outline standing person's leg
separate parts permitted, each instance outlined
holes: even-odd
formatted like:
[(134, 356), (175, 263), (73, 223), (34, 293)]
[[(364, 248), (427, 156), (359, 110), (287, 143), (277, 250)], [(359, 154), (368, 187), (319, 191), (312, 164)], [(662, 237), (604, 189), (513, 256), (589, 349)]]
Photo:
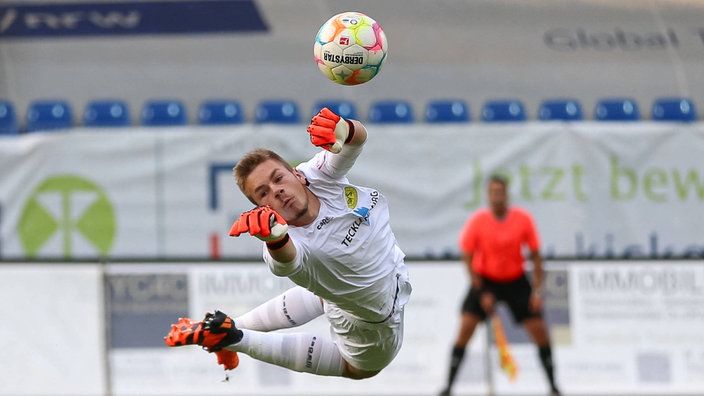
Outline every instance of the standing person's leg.
[(549, 335), (545, 321), (542, 317), (534, 317), (524, 320), (523, 324), (526, 330), (537, 347), (540, 360), (550, 385), (551, 389), (553, 395), (559, 395), (559, 391), (557, 387), (554, 375), (554, 365), (552, 357), (552, 350)]
[(445, 387), (440, 394), (442, 396), (450, 395), (457, 374), (464, 358), (467, 345), (471, 339), (476, 329), (477, 325), (485, 319), (486, 315), (480, 305), (480, 292), (475, 290), (470, 289), (463, 302), (460, 320), (460, 327), (452, 347), (447, 380)]
[(530, 303), (530, 299), (532, 291), (530, 284), (525, 276), (513, 282), (509, 283), (501, 293), (512, 312), (515, 321), (522, 324), (532, 340), (537, 347), (540, 360), (550, 385), (552, 394), (559, 395), (559, 391), (556, 385), (554, 374), (554, 366), (552, 356), (552, 351), (549, 334), (542, 310), (536, 312), (531, 310)]

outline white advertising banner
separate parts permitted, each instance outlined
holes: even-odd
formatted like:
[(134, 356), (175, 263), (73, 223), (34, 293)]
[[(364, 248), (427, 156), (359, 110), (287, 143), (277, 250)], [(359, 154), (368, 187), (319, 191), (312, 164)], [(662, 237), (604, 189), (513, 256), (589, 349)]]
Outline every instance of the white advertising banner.
[[(436, 395), (445, 384), (452, 345), (459, 325), (459, 310), (468, 286), (464, 265), (456, 261), (409, 262), (413, 292), (405, 313), (404, 345), (396, 359), (376, 377), (360, 381), (298, 373), (256, 361), (240, 353), (240, 366), (226, 374), (215, 362), (215, 357), (196, 347), (166, 348), (162, 339), (177, 316), (177, 311), (161, 317), (159, 326), (147, 327), (143, 318), (133, 312), (144, 313), (145, 302), (161, 298), (162, 305), (151, 305), (154, 316), (173, 307), (173, 302), (179, 300), (182, 315), (199, 318), (207, 311), (219, 309), (235, 316), (241, 314), (289, 288), (290, 281), (271, 275), (263, 263), (223, 263), (138, 265), (134, 266), (111, 265), (109, 280), (110, 285), (125, 285), (126, 274), (133, 277), (132, 301), (114, 297), (109, 300), (110, 312), (117, 306), (121, 312), (133, 311), (131, 319), (124, 315), (111, 325), (111, 337), (129, 327), (132, 345), (113, 340), (110, 352), (112, 391), (114, 395), (188, 395), (192, 394), (303, 395)], [(704, 320), (704, 266), (702, 262), (640, 262), (548, 262), (545, 283), (545, 316), (550, 329), (558, 383), (565, 394), (614, 395), (662, 395), (666, 394), (699, 395), (704, 385)], [(489, 341), (485, 326), (479, 326), (469, 346), (454, 387), (456, 394), (539, 395), (548, 393), (548, 385), (534, 345), (520, 325), (516, 325), (505, 306), (498, 307), (518, 369), (517, 379), (512, 380), (500, 369), (496, 347), (487, 348)], [(326, 338), (329, 329), (323, 317), (301, 326), (281, 331), (317, 333)], [(155, 286), (173, 283), (163, 276), (184, 276), (176, 294)]]
[[(298, 373), (259, 362), (241, 354), (239, 367), (225, 374), (214, 355), (192, 346), (169, 349), (162, 340), (178, 317), (201, 318), (205, 311), (220, 309), (232, 315), (243, 313), (292, 286), (288, 280), (271, 275), (261, 261), (237, 263), (213, 262), (190, 263), (38, 264), (6, 263), (0, 267), (0, 285), (5, 294), (0, 307), (7, 320), (1, 331), (3, 358), (8, 362), (0, 373), (0, 396), (99, 395), (330, 395), (436, 395), (445, 383), (452, 344), (459, 324), (459, 310), (468, 286), (464, 266), (457, 261), (425, 261), (408, 263), (413, 292), (405, 312), (404, 346), (395, 360), (376, 377), (360, 381)], [(557, 380), (564, 394), (613, 395), (700, 395), (704, 385), (704, 262), (700, 261), (550, 261), (545, 268), (545, 314), (552, 338)], [(520, 326), (515, 325), (504, 305), (498, 308), (519, 370), (513, 381), (499, 368), (497, 350), (487, 347), (489, 340), (485, 325), (477, 329), (456, 380), (455, 393), (471, 395), (547, 395), (547, 384), (534, 346)], [(328, 328), (324, 318), (285, 331), (304, 331), (327, 336)]]
[(0, 268), (0, 311), (3, 321), (0, 331), (0, 358), (2, 368), (0, 372), (0, 396), (38, 396), (42, 395), (91, 396), (108, 394), (109, 382), (106, 366), (103, 280), (100, 266), (92, 264), (54, 264), (50, 266), (15, 263), (4, 263)]
[[(533, 213), (543, 241), (543, 252), (547, 257), (634, 258), (704, 257), (704, 210), (704, 170), (701, 155), (704, 151), (704, 128), (703, 124), (528, 123), (517, 125), (461, 125), (431, 126), (419, 124), (399, 126), (369, 125), (370, 137), (365, 150), (348, 177), (354, 184), (374, 186), (389, 198), (394, 230), (402, 247), (411, 258), (437, 258), (458, 257), (457, 236), (468, 215), (485, 204), (484, 183), (492, 172), (500, 172), (510, 177), (512, 201)], [(102, 256), (117, 258), (252, 258), (261, 255), (257, 239), (226, 237), (232, 221), (252, 204), (239, 193), (232, 176), (232, 168), (246, 151), (258, 147), (272, 148), (296, 165), (316, 152), (302, 126), (243, 125), (229, 128), (188, 127), (159, 129), (93, 130), (79, 129), (64, 133), (32, 134), (0, 140), (0, 256), (8, 258), (80, 258)]]
[[(635, 389), (642, 394), (698, 394), (704, 387), (704, 266), (699, 262), (684, 263), (658, 262), (643, 264), (608, 262), (570, 265), (570, 311), (572, 334), (572, 347), (566, 350), (561, 364), (567, 381), (583, 390), (598, 393), (605, 392), (628, 393)], [(578, 375), (580, 368), (589, 375)]]
[[(299, 373), (254, 360), (240, 353), (240, 366), (226, 373), (216, 362), (216, 357), (196, 347), (167, 348), (162, 339), (169, 329), (169, 324), (178, 318), (174, 314), (170, 322), (163, 323), (161, 332), (153, 334), (151, 348), (115, 347), (110, 351), (113, 395), (188, 395), (197, 394), (220, 395), (242, 394), (251, 395), (373, 395), (434, 394), (438, 392), (445, 377), (445, 365), (458, 318), (458, 307), (466, 287), (466, 281), (459, 263), (430, 263), (426, 265), (411, 265), (410, 270), (414, 289), (411, 303), (405, 314), (404, 346), (394, 361), (377, 376), (361, 381)], [(162, 273), (165, 266), (188, 276), (188, 308), (184, 315), (194, 318), (201, 318), (205, 312), (219, 309), (233, 316), (242, 314), (293, 286), (289, 279), (273, 276), (264, 263), (244, 263), (238, 264), (208, 263), (183, 268), (178, 265), (141, 266)], [(323, 337), (329, 337), (329, 327), (324, 318), (320, 317), (302, 326), (280, 331), (313, 333)], [(469, 384), (476, 391), (484, 392), (487, 388), (484, 378), (478, 377)], [(111, 269), (113, 275), (146, 273), (128, 267)], [(478, 337), (476, 343), (479, 350), (485, 337)], [(134, 321), (131, 329), (139, 328), (141, 323)], [(438, 292), (440, 284), (444, 291)]]

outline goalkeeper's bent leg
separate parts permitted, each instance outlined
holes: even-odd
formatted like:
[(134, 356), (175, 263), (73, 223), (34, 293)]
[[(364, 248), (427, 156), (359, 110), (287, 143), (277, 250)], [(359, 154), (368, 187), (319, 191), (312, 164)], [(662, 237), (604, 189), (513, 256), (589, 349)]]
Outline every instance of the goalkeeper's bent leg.
[(226, 347), (226, 349), (247, 354), (255, 359), (299, 372), (303, 372), (325, 376), (342, 376), (344, 365), (344, 361), (336, 345), (330, 339), (307, 333), (268, 333), (243, 329), (243, 337), (239, 342)]
[(234, 319), (237, 327), (243, 329), (247, 329), (261, 331), (268, 331), (299, 326), (308, 322), (322, 315), (323, 313), (323, 307), (320, 298), (309, 291), (299, 286), (295, 286), (281, 294), (262, 304), (248, 312)]

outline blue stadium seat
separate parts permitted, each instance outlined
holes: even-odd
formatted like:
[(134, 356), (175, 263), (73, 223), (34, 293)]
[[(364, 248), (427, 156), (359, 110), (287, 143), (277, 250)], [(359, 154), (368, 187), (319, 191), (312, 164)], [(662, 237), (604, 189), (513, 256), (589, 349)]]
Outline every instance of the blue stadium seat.
[(255, 119), (256, 123), (296, 124), (301, 122), (300, 114), (298, 106), (295, 101), (286, 99), (281, 100), (263, 100), (258, 103), (255, 113)]
[(578, 121), (583, 120), (583, 113), (581, 104), (578, 100), (566, 98), (564, 99), (547, 99), (541, 102), (539, 106), (538, 117), (539, 120), (548, 121), (552, 120), (567, 121)]
[(371, 103), (369, 110), (368, 119), (370, 123), (410, 123), (414, 122), (413, 108), (409, 102), (404, 100), (379, 100)]
[(313, 106), (311, 116), (317, 114), (323, 107), (327, 107), (334, 112), (344, 118), (354, 119), (358, 119), (357, 110), (355, 104), (350, 101), (342, 100), (327, 99), (317, 101)]
[(651, 118), (655, 121), (667, 121), (692, 122), (697, 120), (697, 112), (694, 102), (688, 98), (681, 98), (669, 97), (667, 98), (659, 98), (655, 100), (652, 107)]
[(0, 135), (15, 135), (19, 134), (19, 126), (13, 104), (9, 101), (2, 100), (0, 103)]
[(53, 131), (70, 128), (73, 123), (72, 109), (68, 102), (64, 100), (36, 100), (29, 104), (26, 116), (26, 126), (27, 132), (46, 131)]
[(83, 125), (87, 127), (125, 127), (130, 125), (130, 116), (127, 103), (121, 100), (93, 100), (88, 102), (84, 110), (83, 119)]
[(485, 102), (482, 108), (482, 120), (486, 122), (521, 122), (526, 120), (526, 113), (524, 105), (521, 101), (513, 99), (509, 99), (505, 100), (492, 100)]
[(201, 103), (198, 115), (198, 124), (203, 125), (225, 125), (240, 124), (244, 122), (244, 112), (242, 106), (238, 101), (232, 100), (208, 100)]
[(464, 122), (469, 122), (471, 118), (468, 104), (462, 100), (435, 100), (430, 102), (426, 105), (425, 114), (425, 121), (429, 123)]
[(607, 98), (598, 100), (595, 109), (594, 118), (599, 121), (636, 121), (640, 120), (640, 113), (638, 105), (636, 101), (630, 98)]
[(145, 102), (142, 109), (141, 120), (142, 125), (147, 126), (181, 126), (188, 124), (186, 106), (182, 101), (167, 99), (154, 99)]

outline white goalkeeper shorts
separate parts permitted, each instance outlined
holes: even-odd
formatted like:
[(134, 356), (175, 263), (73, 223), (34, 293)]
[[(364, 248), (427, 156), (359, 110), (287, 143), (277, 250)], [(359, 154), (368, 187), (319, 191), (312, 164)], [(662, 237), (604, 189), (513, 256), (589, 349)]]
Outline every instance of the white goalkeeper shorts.
[(365, 322), (343, 311), (333, 304), (326, 301), (324, 303), (325, 314), (331, 326), (330, 331), (332, 340), (336, 343), (342, 356), (347, 363), (360, 370), (367, 371), (375, 371), (380, 370), (390, 364), (400, 350), (403, 340), (403, 312), (405, 304), (408, 300), (411, 289), (408, 279), (404, 276), (398, 280), (399, 284), (397, 297), (394, 302), (394, 308), (391, 314), (384, 321), (376, 323)]

